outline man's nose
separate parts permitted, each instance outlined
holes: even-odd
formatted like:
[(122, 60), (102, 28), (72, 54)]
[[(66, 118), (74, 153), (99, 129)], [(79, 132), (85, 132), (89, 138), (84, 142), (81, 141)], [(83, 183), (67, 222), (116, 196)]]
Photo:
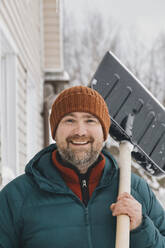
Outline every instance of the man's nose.
[(78, 134), (80, 136), (86, 135), (87, 133), (86, 125), (82, 122), (78, 122), (77, 121), (76, 126), (74, 130), (74, 134)]

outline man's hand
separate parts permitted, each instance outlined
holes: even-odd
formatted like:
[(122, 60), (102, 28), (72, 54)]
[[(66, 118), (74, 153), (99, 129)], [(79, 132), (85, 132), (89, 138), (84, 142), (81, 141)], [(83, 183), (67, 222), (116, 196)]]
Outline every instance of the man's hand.
[(141, 224), (142, 220), (142, 207), (140, 203), (134, 198), (129, 194), (127, 193), (123, 193), (117, 197), (117, 202), (112, 204), (110, 207), (112, 211), (112, 215), (115, 216), (124, 215), (128, 215), (130, 218), (130, 230), (132, 230), (136, 228)]

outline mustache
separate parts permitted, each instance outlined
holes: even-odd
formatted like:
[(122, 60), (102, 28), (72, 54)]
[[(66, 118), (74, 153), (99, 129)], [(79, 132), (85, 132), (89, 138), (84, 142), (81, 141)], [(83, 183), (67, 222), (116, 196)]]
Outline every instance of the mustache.
[(92, 143), (93, 141), (94, 143), (94, 138), (90, 136), (86, 136), (82, 135), (84, 136), (76, 135), (71, 135), (73, 136), (68, 136), (66, 139), (67, 142), (76, 141), (82, 142), (86, 142), (87, 141)]

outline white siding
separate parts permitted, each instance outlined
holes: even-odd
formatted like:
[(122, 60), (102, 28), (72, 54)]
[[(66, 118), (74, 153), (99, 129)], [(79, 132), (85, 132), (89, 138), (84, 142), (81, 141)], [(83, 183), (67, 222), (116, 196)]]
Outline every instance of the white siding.
[(1, 141), (1, 168), (0, 166), (2, 176), (2, 180), (4, 180), (4, 175), (10, 180), (17, 176), (19, 172), (18, 156), (17, 133), (17, 122), (16, 118), (17, 112), (17, 108), (16, 104), (17, 98), (17, 59), (16, 50), (12, 46), (9, 37), (7, 37), (2, 29), (0, 29), (0, 42), (1, 46), (0, 67), (1, 75), (0, 80), (1, 78), (0, 85), (1, 90), (0, 101), (0, 116), (1, 114), (0, 121), (1, 131), (0, 135)]
[[(27, 160), (29, 160), (35, 155), (38, 150), (38, 145), (37, 147), (38, 142), (37, 135), (34, 135), (38, 133), (38, 126), (39, 128), (36, 112), (37, 114), (39, 110), (36, 104), (38, 95), (37, 94), (37, 90), (35, 82), (33, 78), (29, 75), (28, 74), (27, 81), (27, 142)], [(40, 136), (39, 138), (41, 138)], [(42, 121), (41, 122), (42, 124)]]
[[(1, 106), (0, 108), (0, 186), (2, 183), (2, 140), (1, 129), (2, 115), (1, 110)], [(2, 97), (2, 90), (1, 85), (2, 79), (1, 75), (2, 77), (1, 70), (1, 59), (2, 55), (1, 46), (1, 31), (0, 34), (0, 100)]]
[(44, 21), (44, 41), (45, 61), (45, 70), (48, 71), (59, 71), (63, 70), (62, 49), (62, 24), (61, 11), (56, 11), (56, 1), (54, 0), (45, 0), (43, 1)]
[(19, 74), (18, 81), (18, 99), (17, 103), (18, 113), (17, 120), (18, 118), (18, 127), (19, 145), (19, 152), (20, 170), (22, 173), (23, 169), (24, 165), (25, 167), (27, 152), (27, 123), (26, 119), (27, 113), (26, 109), (27, 103), (27, 74), (26, 70), (19, 60), (18, 67), (18, 76)]
[[(27, 161), (27, 156), (30, 157), (28, 145), (28, 139), (29, 135), (35, 137), (35, 144), (36, 150), (40, 150), (43, 146), (44, 142), (43, 125), (43, 118), (41, 114), (43, 110), (43, 69), (42, 58), (43, 54), (42, 50), (42, 41), (41, 26), (42, 22), (41, 9), (42, 0), (29, 1), (25, 0), (6, 0), (0, 1), (0, 26), (4, 26), (11, 36), (18, 50), (17, 57), (17, 98), (16, 105), (17, 111), (16, 118), (17, 122), (16, 131), (18, 135), (18, 149), (19, 173), (23, 173), (25, 165)], [(31, 101), (31, 109), (33, 109), (31, 115), (31, 119), (35, 119), (35, 126), (29, 125), (28, 118), (28, 98), (28, 85), (27, 81), (29, 76), (33, 78), (33, 82), (35, 85), (35, 92), (33, 92), (35, 96), (35, 100)]]

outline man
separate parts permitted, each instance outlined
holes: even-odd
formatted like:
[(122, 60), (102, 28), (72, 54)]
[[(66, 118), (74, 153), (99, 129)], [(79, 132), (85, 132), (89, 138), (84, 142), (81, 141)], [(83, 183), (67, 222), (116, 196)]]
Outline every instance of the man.
[(115, 248), (116, 216), (123, 214), (127, 214), (130, 218), (130, 224), (131, 234), (130, 247), (135, 248), (161, 248), (165, 247), (165, 212), (146, 183), (137, 176), (132, 175), (132, 184), (131, 195), (125, 193), (117, 197), (118, 193), (118, 179), (119, 171), (115, 161), (109, 152), (103, 149), (103, 145), (108, 135), (110, 124), (110, 118), (106, 104), (101, 96), (95, 90), (82, 86), (77, 86), (63, 91), (57, 98), (54, 103), (51, 111), (50, 122), (52, 137), (56, 140), (56, 144), (53, 144), (39, 152), (29, 163), (26, 167), (25, 174), (15, 179), (4, 188), (0, 194), (0, 248), (70, 248), (74, 247), (85, 248)]

